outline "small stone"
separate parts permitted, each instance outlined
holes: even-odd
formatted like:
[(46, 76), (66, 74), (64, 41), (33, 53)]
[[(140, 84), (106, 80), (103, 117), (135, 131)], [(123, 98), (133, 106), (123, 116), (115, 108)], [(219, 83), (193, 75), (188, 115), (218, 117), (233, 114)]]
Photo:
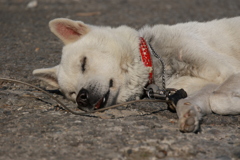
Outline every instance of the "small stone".
[(17, 109), (19, 111), (23, 109), (23, 107), (21, 107)]
[(37, 0), (33, 0), (31, 1), (27, 4), (27, 8), (33, 8), (37, 7), (38, 3)]

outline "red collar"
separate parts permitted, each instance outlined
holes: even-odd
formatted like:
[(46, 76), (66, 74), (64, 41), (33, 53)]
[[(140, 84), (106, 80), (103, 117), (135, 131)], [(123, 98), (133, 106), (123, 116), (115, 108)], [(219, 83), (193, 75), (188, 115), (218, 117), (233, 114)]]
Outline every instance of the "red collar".
[(150, 84), (154, 83), (153, 72), (153, 67), (152, 63), (151, 54), (149, 50), (148, 46), (145, 40), (143, 39), (145, 38), (140, 37), (140, 44), (139, 48), (141, 55), (141, 59), (145, 66), (149, 68), (149, 84)]

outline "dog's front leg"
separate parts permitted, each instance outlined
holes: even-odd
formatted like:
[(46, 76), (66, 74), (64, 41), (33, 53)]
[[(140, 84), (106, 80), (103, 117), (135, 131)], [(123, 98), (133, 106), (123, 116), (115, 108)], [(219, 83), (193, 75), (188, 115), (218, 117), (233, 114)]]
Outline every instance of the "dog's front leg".
[(212, 112), (211, 108), (209, 105), (209, 98), (212, 93), (217, 86), (218, 85), (207, 85), (202, 89), (194, 94), (184, 99), (179, 100), (179, 101), (176, 108), (177, 114), (179, 118), (179, 125), (180, 131), (185, 132), (196, 132), (198, 131), (200, 126), (200, 122), (203, 116)]

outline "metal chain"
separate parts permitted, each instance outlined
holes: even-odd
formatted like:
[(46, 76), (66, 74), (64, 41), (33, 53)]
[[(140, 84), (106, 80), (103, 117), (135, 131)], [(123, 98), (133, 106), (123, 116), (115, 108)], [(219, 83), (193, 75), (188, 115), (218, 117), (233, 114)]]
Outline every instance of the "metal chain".
[(161, 61), (162, 67), (162, 87), (164, 91), (166, 90), (165, 75), (165, 66), (164, 62), (161, 57), (157, 54), (151, 45), (150, 42), (148, 44), (152, 52), (151, 52), (158, 60), (159, 58), (160, 63)]

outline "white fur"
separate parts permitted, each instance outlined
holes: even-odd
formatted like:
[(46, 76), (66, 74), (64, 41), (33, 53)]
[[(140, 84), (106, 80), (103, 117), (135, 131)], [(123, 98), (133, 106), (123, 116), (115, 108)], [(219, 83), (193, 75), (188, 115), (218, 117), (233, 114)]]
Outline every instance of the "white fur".
[[(151, 43), (156, 52), (160, 55), (166, 64), (167, 83), (167, 87), (179, 89), (182, 88), (187, 91), (189, 97), (178, 102), (177, 111), (180, 121), (180, 130), (184, 132), (194, 132), (198, 130), (199, 126), (199, 122), (203, 116), (212, 112), (220, 114), (240, 114), (240, 107), (239, 103), (240, 93), (240, 72), (240, 17), (235, 18), (216, 20), (204, 23), (194, 22), (172, 25), (156, 25), (152, 27), (147, 26), (138, 31), (126, 26), (121, 26), (117, 28), (91, 26), (79, 21), (74, 21), (67, 19), (56, 19), (50, 22), (51, 31), (63, 41), (65, 45), (63, 49), (62, 59), (60, 64), (54, 68), (34, 70), (33, 74), (43, 80), (54, 86), (58, 86), (68, 99), (75, 100), (78, 93), (82, 88), (89, 88), (89, 86), (94, 86), (92, 92), (103, 96), (110, 88), (110, 95), (107, 105), (118, 103), (125, 101), (132, 96), (138, 97), (143, 94), (143, 87), (147, 84), (148, 78), (148, 70), (139, 59), (139, 37), (144, 37), (145, 40)], [(157, 84), (161, 87), (161, 66), (158, 60), (154, 57), (152, 57), (154, 65), (154, 77)], [(83, 57), (87, 57), (86, 71), (81, 72)], [(109, 88), (109, 80), (113, 78), (113, 86)]]

